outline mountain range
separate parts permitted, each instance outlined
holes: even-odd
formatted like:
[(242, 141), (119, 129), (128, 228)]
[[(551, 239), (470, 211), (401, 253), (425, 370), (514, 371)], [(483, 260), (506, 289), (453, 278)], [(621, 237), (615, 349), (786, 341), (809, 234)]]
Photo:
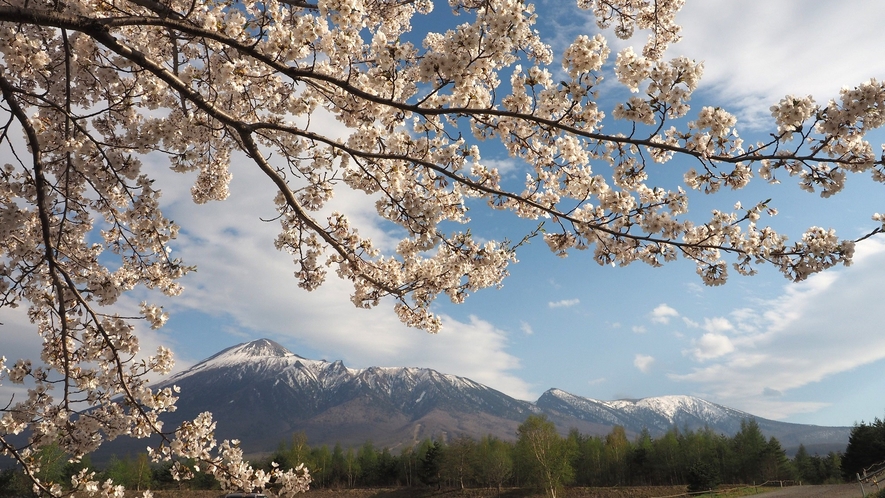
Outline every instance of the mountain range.
[[(370, 439), (378, 447), (401, 448), (427, 438), (452, 438), (465, 435), (477, 438), (489, 434), (508, 440), (515, 439), (517, 427), (531, 414), (545, 414), (563, 434), (574, 428), (585, 434), (603, 435), (619, 424), (630, 435), (647, 429), (654, 438), (674, 428), (696, 430), (706, 427), (729, 436), (739, 431), (742, 420), (755, 419), (765, 436), (775, 436), (788, 451), (804, 444), (810, 452), (844, 451), (851, 428), (814, 426), (773, 421), (690, 396), (666, 396), (632, 400), (601, 401), (574, 395), (558, 389), (549, 389), (534, 403), (517, 399), (472, 380), (424, 368), (388, 367), (348, 368), (340, 361), (311, 360), (296, 355), (271, 340), (263, 339), (230, 347), (155, 386), (177, 385), (181, 390), (176, 412), (163, 415), (168, 428), (208, 410), (214, 414), (217, 439), (239, 439), (246, 454), (268, 453), (291, 439), (292, 433), (303, 432), (311, 445), (357, 446)], [(116, 441), (109, 448), (125, 451)]]

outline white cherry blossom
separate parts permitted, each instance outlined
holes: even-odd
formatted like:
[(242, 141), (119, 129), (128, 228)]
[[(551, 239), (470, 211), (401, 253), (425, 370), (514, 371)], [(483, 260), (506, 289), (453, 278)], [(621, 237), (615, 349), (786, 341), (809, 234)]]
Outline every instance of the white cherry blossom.
[[(588, 32), (557, 53), (534, 27), (540, 13), (523, 0), (407, 0), (74, 0), (67, 2), (0, 0), (0, 145), (4, 159), (0, 179), (0, 307), (24, 306), (44, 345), (40, 359), (0, 359), (0, 381), (27, 386), (27, 396), (0, 405), (0, 451), (21, 464), (39, 492), (60, 497), (68, 487), (87, 495), (121, 496), (122, 488), (84, 471), (67, 483), (41, 482), (36, 476), (36, 450), (55, 442), (75, 460), (113, 438), (161, 435), (163, 442), (150, 453), (155, 460), (193, 458), (228, 489), (257, 490), (276, 482), (283, 497), (306, 490), (310, 478), (304, 468), (263, 472), (246, 463), (236, 441), (215, 441), (209, 413), (175, 428), (162, 425), (163, 413), (174, 410), (178, 391), (149, 387), (150, 374), (170, 372), (173, 357), (166, 347), (139, 361), (138, 320), (153, 328), (163, 327), (168, 315), (158, 305), (143, 301), (135, 318), (121, 311), (120, 298), (139, 286), (174, 297), (184, 291), (178, 280), (195, 268), (170, 251), (180, 228), (163, 214), (161, 190), (142, 161), (164, 157), (174, 171), (196, 173), (190, 193), (197, 204), (228, 198), (233, 158), (262, 172), (272, 183), (280, 230), (274, 245), (293, 257), (295, 277), (303, 289), (317, 289), (330, 274), (353, 283), (353, 305), (368, 308), (390, 299), (403, 323), (434, 332), (442, 325), (431, 306), (441, 295), (458, 304), (479, 289), (501, 286), (525, 239), (541, 235), (556, 256), (589, 249), (598, 264), (625, 265), (639, 261), (656, 267), (683, 257), (695, 263), (699, 277), (708, 285), (722, 285), (732, 270), (748, 276), (766, 262), (794, 281), (852, 259), (855, 241), (841, 239), (831, 230), (812, 226), (794, 242), (765, 224), (777, 211), (765, 201), (688, 217), (689, 195), (744, 188), (756, 178), (773, 183), (792, 176), (800, 188), (827, 196), (839, 193), (853, 174), (870, 174), (874, 181), (885, 182), (883, 154), (865, 139), (869, 132), (885, 124), (885, 85), (873, 79), (842, 91), (839, 99), (820, 105), (810, 97), (787, 96), (770, 108), (776, 127), (769, 142), (744, 144), (734, 115), (715, 105), (693, 110), (689, 103), (703, 72), (703, 63), (682, 57), (664, 60), (665, 49), (680, 40), (677, 16), (683, 0), (576, 0), (617, 36), (628, 39), (637, 29), (650, 32), (640, 53), (627, 46), (611, 61), (608, 39)], [(348, 189), (372, 197), (379, 217), (401, 236), (393, 248), (377, 247), (347, 214), (328, 210), (329, 201)], [(543, 222), (534, 232), (514, 234), (511, 240), (485, 240), (470, 232), (468, 211), (478, 200), (492, 209)], [(522, 186), (508, 185), (481, 155), (483, 143), (494, 139), (522, 166)], [(415, 33), (412, 21), (435, 10), (457, 15), (444, 31)], [(649, 183), (654, 167), (682, 167), (684, 185), (667, 189)], [(631, 92), (627, 100), (603, 110), (606, 76)], [(310, 118), (322, 111), (346, 127), (345, 136), (334, 135)], [(885, 216), (876, 213), (868, 236), (885, 231)], [(32, 429), (27, 445), (15, 445), (10, 436)], [(176, 478), (188, 479), (190, 469), (176, 465)], [(606, 131), (611, 116), (621, 132)]]

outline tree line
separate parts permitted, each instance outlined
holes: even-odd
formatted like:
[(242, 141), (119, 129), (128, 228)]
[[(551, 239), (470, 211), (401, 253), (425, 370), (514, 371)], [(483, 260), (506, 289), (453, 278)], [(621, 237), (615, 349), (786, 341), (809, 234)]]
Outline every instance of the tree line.
[[(478, 439), (462, 436), (446, 439), (426, 439), (396, 452), (368, 441), (358, 447), (346, 448), (339, 444), (311, 446), (303, 433), (295, 433), (269, 456), (251, 461), (256, 468), (271, 469), (274, 462), (282, 467), (293, 467), (302, 462), (310, 469), (314, 488), (421, 486), (455, 488), (481, 487), (490, 488), (518, 487), (544, 489), (554, 495), (561, 486), (626, 486), (685, 485), (692, 489), (714, 489), (719, 483), (750, 484), (774, 480), (794, 480), (809, 484), (840, 482), (844, 474), (853, 479), (854, 473), (845, 464), (857, 461), (858, 448), (863, 447), (867, 459), (884, 454), (885, 426), (881, 421), (855, 427), (845, 458), (838, 452), (812, 456), (802, 445), (791, 461), (776, 438), (765, 438), (755, 420), (744, 420), (735, 436), (726, 436), (709, 429), (691, 430), (674, 428), (656, 439), (646, 429), (631, 439), (622, 426), (615, 427), (606, 436), (587, 435), (573, 429), (563, 437), (546, 417), (532, 415), (519, 426), (516, 440), (508, 441), (489, 435)], [(99, 473), (102, 480), (109, 479), (130, 489), (214, 489), (219, 486), (213, 477), (196, 471), (194, 480), (185, 482), (173, 481), (170, 471), (171, 463), (152, 464), (145, 453), (132, 457), (112, 458)], [(45, 481), (66, 482), (82, 468), (93, 468), (88, 457), (71, 464), (57, 446), (48, 446), (42, 453), (41, 473)], [(27, 495), (26, 480), (14, 470), (0, 472), (0, 487), (18, 495)], [(882, 434), (881, 443), (866, 444), (868, 433)]]
[(776, 437), (765, 438), (755, 420), (744, 420), (735, 436), (727, 436), (708, 429), (694, 430), (674, 428), (656, 439), (646, 429), (631, 439), (620, 425), (604, 436), (583, 434), (573, 429), (563, 437), (546, 417), (532, 415), (519, 426), (515, 442), (489, 435), (476, 439), (466, 436), (444, 439), (428, 439), (401, 449), (397, 454), (388, 448), (378, 448), (370, 440), (355, 448), (345, 448), (340, 445), (311, 447), (303, 433), (296, 433), (263, 462), (255, 462), (256, 466), (269, 467), (272, 461), (286, 467), (303, 461), (310, 469), (314, 487), (428, 486), (461, 488), (474, 487), (529, 487), (553, 490), (564, 485), (577, 486), (683, 485), (700, 488), (713, 487), (720, 482), (753, 484), (771, 480), (795, 480), (810, 484), (842, 481), (842, 452), (831, 452), (823, 456), (810, 454), (802, 445), (791, 461)]
[(862, 475), (868, 470), (882, 468), (885, 464), (885, 421), (875, 418), (873, 422), (869, 423), (862, 422), (854, 426), (850, 434), (849, 441), (843, 460), (842, 469), (842, 474), (845, 480), (855, 480), (858, 475)]

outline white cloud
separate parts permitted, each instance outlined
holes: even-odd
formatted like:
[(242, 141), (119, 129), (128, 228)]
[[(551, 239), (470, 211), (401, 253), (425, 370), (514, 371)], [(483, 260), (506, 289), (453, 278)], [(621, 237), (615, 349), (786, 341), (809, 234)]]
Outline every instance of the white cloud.
[(734, 328), (732, 324), (725, 318), (721, 317), (716, 317), (712, 318), (705, 318), (704, 321), (703, 329), (709, 332), (714, 333), (719, 333), (733, 330)]
[(647, 331), (646, 327), (641, 325), (637, 325), (632, 327), (632, 331), (635, 333), (646, 333)]
[(580, 299), (568, 299), (552, 302), (548, 302), (548, 308), (558, 308), (571, 307), (576, 305), (580, 303)]
[(636, 354), (633, 363), (635, 367), (643, 373), (648, 373), (651, 367), (655, 360), (652, 356), (644, 355), (640, 354)]
[(395, 365), (411, 364), (415, 366), (434, 368), (445, 373), (452, 373), (466, 377), (499, 390), (519, 399), (528, 400), (535, 400), (541, 394), (514, 373), (522, 368), (520, 360), (506, 351), (508, 342), (506, 333), (490, 323), (475, 316), (470, 316), (468, 322), (461, 322), (443, 315), (444, 327), (438, 334), (428, 334), (412, 330), (405, 331), (411, 335), (409, 347), (403, 350), (399, 358), (394, 358)]
[(705, 334), (699, 339), (695, 341), (695, 348), (690, 352), (697, 360), (701, 361), (716, 358), (725, 355), (734, 351), (734, 346), (729, 338), (724, 335), (710, 332)]
[[(729, 0), (705, 0), (686, 3), (675, 19), (682, 28), (682, 41), (670, 47), (664, 58), (684, 56), (704, 63), (704, 72), (698, 92), (712, 92), (719, 99), (716, 103), (739, 116), (738, 129), (768, 127), (773, 123), (769, 108), (787, 95), (812, 95), (820, 104), (836, 97), (843, 86), (852, 87), (871, 78), (885, 79), (885, 59), (868, 57), (885, 44), (885, 34), (878, 23), (885, 15), (885, 4), (859, 0), (832, 2), (820, 0), (744, 0), (740, 2)], [(639, 48), (646, 42), (646, 33), (639, 30), (631, 40), (618, 40), (609, 28), (605, 33), (611, 47), (616, 51), (630, 45)], [(573, 15), (587, 19), (582, 26), (596, 24), (590, 13), (578, 11)], [(562, 43), (570, 42), (575, 33), (558, 34)], [(695, 285), (693, 291), (703, 293), (703, 287)], [(859, 15), (844, 15), (848, 11)]]
[[(35, 365), (39, 364), (40, 355), (42, 350), (42, 339), (36, 330), (36, 326), (29, 321), (26, 307), (22, 306), (17, 308), (4, 307), (0, 309), (3, 313), (0, 317), (0, 334), (2, 334), (2, 349), (0, 355), (6, 358), (6, 367), (10, 367), (20, 359), (31, 359)], [(27, 386), (5, 382), (0, 382), (0, 405), (5, 406), (10, 400), (27, 398)]]
[[(857, 259), (853, 266), (814, 275), (806, 282), (788, 285), (781, 296), (765, 305), (757, 315), (765, 318), (758, 332), (741, 334), (729, 338), (720, 334), (707, 333), (695, 343), (690, 353), (698, 359), (708, 360), (708, 364), (685, 374), (670, 375), (673, 379), (698, 385), (700, 390), (717, 393), (718, 400), (764, 417), (781, 418), (791, 414), (812, 411), (828, 405), (825, 401), (783, 401), (773, 396), (759, 397), (763, 394), (783, 393), (786, 397), (791, 391), (873, 362), (885, 360), (885, 335), (881, 334), (880, 316), (882, 282), (885, 278), (885, 243), (875, 240), (867, 240), (857, 245)], [(748, 314), (745, 309), (738, 314)]]
[(667, 305), (662, 303), (653, 310), (651, 314), (651, 321), (655, 323), (664, 324), (668, 324), (671, 318), (679, 317), (679, 313), (673, 308)]
[[(688, 3), (677, 16), (677, 22), (683, 26), (683, 41), (671, 47), (669, 55), (683, 55), (706, 62), (701, 89), (712, 89), (730, 102), (727, 107), (737, 107), (742, 120), (758, 124), (771, 120), (768, 108), (786, 95), (813, 95), (819, 103), (836, 97), (841, 86), (853, 86), (874, 77), (881, 80), (885, 74), (885, 60), (868, 56), (885, 44), (885, 35), (879, 22), (885, 14), (885, 4), (856, 0), (837, 2), (798, 0), (747, 0), (740, 2), (725, 0), (706, 0)], [(642, 37), (633, 43), (645, 42)], [(848, 11), (858, 15), (844, 15)]]
[[(537, 392), (513, 373), (521, 368), (518, 358), (507, 352), (507, 333), (476, 316), (464, 322), (443, 315), (444, 330), (436, 335), (403, 326), (392, 310), (392, 302), (385, 300), (375, 309), (358, 309), (349, 301), (353, 286), (330, 271), (325, 283), (315, 291), (308, 292), (298, 287), (291, 255), (275, 250), (273, 242), (280, 228), (276, 222), (264, 223), (260, 219), (274, 219), (273, 185), (255, 169), (241, 168), (236, 161), (232, 168), (231, 197), (225, 201), (197, 207), (190, 199), (188, 178), (158, 167), (158, 184), (164, 191), (165, 215), (181, 224), (182, 230), (173, 248), (175, 256), (180, 257), (188, 264), (198, 264), (198, 271), (183, 278), (183, 295), (161, 302), (172, 313), (198, 312), (225, 320), (231, 342), (268, 337), (287, 345), (302, 345), (331, 360), (338, 359), (355, 368), (374, 366), (420, 366), (470, 378), (521, 399), (535, 399)], [(377, 246), (389, 248), (397, 241), (388, 225), (383, 225), (375, 211), (373, 198), (344, 190), (328, 206), (349, 215), (361, 236), (370, 238)], [(171, 337), (173, 351), (187, 350), (185, 337)], [(184, 365), (200, 359), (177, 355)]]
[(699, 328), (700, 324), (699, 323), (692, 320), (687, 317), (682, 317), (683, 322), (689, 327), (692, 328)]
[(483, 159), (482, 164), (489, 169), (498, 169), (499, 174), (502, 176), (521, 170), (524, 164), (523, 162), (510, 158), (504, 159)]

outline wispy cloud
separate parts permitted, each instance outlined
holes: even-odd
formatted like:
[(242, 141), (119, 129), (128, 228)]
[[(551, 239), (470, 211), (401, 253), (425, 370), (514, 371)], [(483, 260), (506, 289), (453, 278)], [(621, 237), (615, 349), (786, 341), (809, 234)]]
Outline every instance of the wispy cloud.
[(760, 315), (757, 311), (748, 307), (734, 310), (729, 314), (734, 324), (735, 331), (743, 333), (758, 333), (761, 327), (765, 327), (765, 322), (764, 317)]
[[(771, 122), (769, 107), (787, 94), (804, 95), (810, 94), (823, 103), (837, 95), (841, 86), (854, 86), (872, 77), (881, 77), (885, 72), (885, 59), (868, 57), (870, 53), (885, 45), (885, 33), (878, 22), (885, 16), (885, 4), (873, 3), (862, 0), (845, 0), (839, 3), (802, 0), (782, 0), (775, 2), (756, 0), (737, 2), (726, 0), (706, 0), (699, 2), (687, 2), (685, 7), (677, 16), (677, 22), (683, 26), (683, 41), (670, 48), (670, 55), (683, 55), (706, 62), (701, 89), (715, 89), (717, 94), (729, 101), (729, 107), (738, 112), (745, 126)], [(831, 38), (820, 33), (839, 33), (853, 40), (852, 50), (845, 50), (844, 44), (833, 43)], [(744, 29), (722, 29), (734, 26), (752, 27), (752, 36)], [(864, 12), (863, 16), (845, 16), (844, 12)], [(645, 42), (639, 38), (635, 43)]]
[(548, 302), (548, 308), (564, 308), (576, 306), (580, 303), (580, 299), (564, 299), (566, 300), (554, 301)]
[(520, 330), (524, 332), (526, 335), (530, 335), (534, 334), (534, 331), (532, 327), (529, 323), (524, 321), (520, 321)]
[(632, 331), (635, 333), (646, 333), (647, 331), (646, 327), (641, 325), (637, 325), (632, 327)]
[(706, 290), (704, 286), (695, 282), (689, 282), (685, 284), (685, 286), (689, 293), (698, 296), (702, 295)]

